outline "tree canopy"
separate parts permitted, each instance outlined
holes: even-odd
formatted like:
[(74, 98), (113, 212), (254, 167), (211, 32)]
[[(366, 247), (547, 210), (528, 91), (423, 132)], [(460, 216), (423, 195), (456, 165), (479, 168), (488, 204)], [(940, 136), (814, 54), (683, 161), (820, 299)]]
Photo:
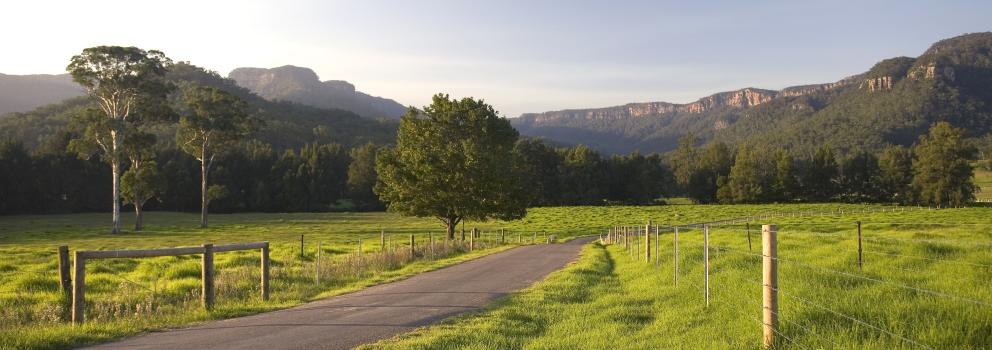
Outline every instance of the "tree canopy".
[(526, 198), (524, 184), (514, 169), (513, 149), (518, 137), (518, 132), (487, 103), (472, 98), (452, 99), (447, 94), (438, 94), (433, 97), (432, 104), (423, 108), (423, 113), (412, 108), (402, 117), (395, 148), (382, 150), (377, 158), (376, 167), (379, 179), (374, 191), (387, 205), (389, 210), (412, 216), (438, 218), (446, 227), (449, 238), (454, 238), (454, 227), (463, 220), (513, 219), (522, 217), (526, 212)]

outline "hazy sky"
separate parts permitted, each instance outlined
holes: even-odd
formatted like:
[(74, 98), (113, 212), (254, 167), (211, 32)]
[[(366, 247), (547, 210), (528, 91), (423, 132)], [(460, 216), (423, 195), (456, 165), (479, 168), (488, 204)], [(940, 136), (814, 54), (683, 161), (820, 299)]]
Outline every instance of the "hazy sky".
[(688, 102), (712, 93), (750, 86), (777, 89), (791, 85), (832, 81), (864, 71), (883, 58), (920, 55), (933, 41), (965, 33), (992, 30), (992, 1), (641, 1), (370, 1), (106, 1), (84, 0), (52, 1), (13, 1), (4, 1), (0, 18), (0, 74), (62, 73), (70, 57), (86, 47), (98, 45), (131, 45), (164, 51), (168, 56), (226, 74), (236, 66), (272, 67), (290, 64), (313, 68), (323, 80), (342, 79), (371, 94), (392, 98), (406, 105), (423, 106), (435, 92), (483, 98), (508, 116), (557, 109), (606, 106), (645, 101)]

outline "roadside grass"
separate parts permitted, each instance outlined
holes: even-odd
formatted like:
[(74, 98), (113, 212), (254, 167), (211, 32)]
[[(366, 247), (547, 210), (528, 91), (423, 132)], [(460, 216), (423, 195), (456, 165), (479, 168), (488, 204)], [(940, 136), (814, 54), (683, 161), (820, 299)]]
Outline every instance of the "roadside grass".
[[(992, 290), (987, 283), (992, 277), (992, 216), (989, 209), (969, 208), (868, 214), (770, 218), (761, 221), (778, 224), (780, 305), (777, 348), (839, 349), (966, 348), (992, 348)], [(701, 229), (680, 231), (679, 285), (674, 286), (672, 233), (661, 233), (658, 267), (618, 245), (587, 245), (579, 261), (530, 288), (513, 295), (480, 312), (452, 319), (361, 348), (370, 349), (647, 349), (668, 348), (757, 349), (761, 347), (761, 268), (759, 227), (753, 223), (750, 249), (743, 224), (710, 228), (710, 263), (711, 305), (705, 306), (703, 286), (703, 249)], [(856, 220), (863, 221), (864, 267), (858, 269)], [(700, 206), (700, 210), (715, 213), (712, 208)]]
[[(476, 241), (477, 250), (468, 252), (464, 244), (444, 243), (437, 224), (431, 221), (383, 213), (293, 214), (237, 214), (212, 216), (212, 227), (204, 230), (196, 228), (198, 217), (193, 214), (152, 212), (147, 214), (148, 229), (142, 232), (111, 235), (106, 233), (107, 214), (91, 214), (0, 217), (0, 302), (0, 349), (57, 349), (106, 341), (157, 329), (179, 327), (208, 320), (234, 317), (289, 307), (316, 299), (345, 293), (443, 267), (509, 248), (511, 244), (500, 246), (494, 233), (488, 232)], [(213, 311), (204, 311), (200, 305), (200, 257), (196, 255), (175, 257), (91, 260), (87, 265), (87, 322), (80, 327), (65, 323), (69, 309), (58, 286), (56, 246), (66, 244), (71, 250), (136, 249), (263, 241), (270, 241), (272, 265), (269, 302), (261, 302), (259, 284), (259, 256), (257, 251), (217, 253), (215, 257), (216, 275), (216, 303)], [(379, 230), (387, 231), (387, 253), (382, 253)], [(437, 242), (433, 261), (428, 242), (431, 229)], [(410, 255), (409, 238), (412, 233), (416, 240), (416, 258)], [(321, 264), (316, 264), (316, 243), (321, 243)], [(363, 239), (361, 260), (356, 255), (359, 238)], [(300, 235), (304, 235), (305, 254), (300, 255)], [(315, 282), (317, 265), (321, 271), (320, 285)]]

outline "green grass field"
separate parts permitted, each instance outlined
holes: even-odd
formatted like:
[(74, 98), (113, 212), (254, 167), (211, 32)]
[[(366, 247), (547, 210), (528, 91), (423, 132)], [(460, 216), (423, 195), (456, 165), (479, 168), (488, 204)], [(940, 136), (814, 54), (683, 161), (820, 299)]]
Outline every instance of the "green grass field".
[[(992, 348), (992, 252), (992, 216), (987, 208), (817, 216), (802, 218), (773, 218), (761, 221), (779, 225), (779, 348), (811, 349)], [(672, 234), (661, 234), (659, 264), (642, 261), (620, 245), (587, 246), (578, 262), (533, 287), (512, 296), (479, 313), (459, 317), (417, 331), (364, 347), (368, 349), (648, 349), (667, 348), (690, 349), (741, 349), (761, 347), (761, 282), (760, 237), (755, 231), (750, 249), (742, 224), (710, 228), (711, 304), (708, 308), (704, 302), (701, 230), (681, 231), (679, 285), (674, 286)], [(865, 259), (863, 270), (857, 268), (856, 220), (863, 220)], [(715, 217), (738, 207), (698, 206), (691, 208)], [(773, 206), (743, 206), (754, 211), (785, 209)], [(617, 217), (616, 223), (630, 223), (623, 217)]]
[[(503, 249), (495, 248), (469, 253), (457, 251), (437, 260), (412, 260), (402, 254), (410, 233), (426, 243), (428, 231), (440, 235), (442, 228), (436, 220), (408, 218), (386, 213), (213, 214), (211, 229), (197, 229), (198, 215), (152, 212), (146, 217), (147, 231), (113, 236), (106, 233), (109, 215), (99, 214), (0, 217), (0, 311), (0, 348), (33, 349), (61, 348), (117, 338), (146, 331), (282, 308), (396, 279)], [(682, 244), (683, 284), (678, 288), (671, 288), (671, 262), (664, 258), (658, 272), (652, 265), (635, 263), (617, 247), (588, 247), (580, 263), (539, 286), (503, 302), (485, 314), (468, 318), (473, 331), (465, 334), (466, 323), (440, 325), (378, 346), (469, 347), (569, 347), (589, 341), (593, 348), (616, 344), (637, 348), (653, 344), (746, 347), (756, 344), (761, 329), (723, 302), (754, 300), (760, 290), (741, 281), (760, 270), (755, 257), (731, 252), (728, 248), (747, 252), (742, 227), (713, 229), (713, 243), (726, 248), (714, 258), (713, 291), (715, 304), (708, 309), (701, 308), (702, 294), (692, 285), (701, 283), (699, 234), (685, 232)], [(972, 243), (990, 241), (986, 226), (927, 226), (919, 222), (966, 222), (992, 225), (987, 209), (921, 210), (852, 215), (866, 206), (833, 204), (778, 205), (601, 207), (536, 208), (524, 219), (511, 222), (467, 223), (487, 232), (480, 241), (493, 243), (496, 229), (505, 228), (508, 243), (544, 242), (546, 234), (566, 239), (585, 234), (599, 234), (612, 224), (645, 222), (650, 219), (662, 225), (699, 222), (783, 212), (846, 212), (842, 215), (782, 220), (781, 253), (835, 269), (851, 269), (851, 231), (856, 219), (863, 219), (872, 244), (892, 252), (992, 265), (989, 248), (968, 247)], [(989, 308), (966, 309), (949, 304), (916, 306), (914, 296), (903, 297), (898, 292), (782, 264), (782, 287), (796, 285), (811, 299), (864, 317), (895, 330), (913, 329), (921, 340), (941, 344), (989, 344)], [(87, 272), (87, 323), (79, 328), (62, 322), (66, 307), (58, 289), (55, 250), (61, 244), (76, 250), (153, 248), (258, 241), (272, 243), (273, 276), (271, 301), (264, 303), (258, 299), (258, 252), (221, 253), (217, 255), (217, 307), (209, 313), (199, 307), (199, 256), (90, 261)], [(870, 255), (864, 273), (990, 301), (989, 288), (977, 282), (992, 278), (988, 270), (961, 269), (958, 264)], [(803, 309), (783, 297), (783, 318), (826, 331), (833, 337), (856, 336), (847, 344), (889, 346), (902, 343)], [(397, 261), (366, 260), (366, 272), (358, 275), (354, 254), (360, 237), (367, 258), (379, 251), (379, 230), (392, 234), (392, 246), (399, 246)], [(929, 320), (954, 321), (955, 332), (973, 337), (956, 343), (940, 338), (948, 334), (931, 328), (906, 328), (903, 318), (915, 324)], [(314, 260), (317, 240), (323, 242), (322, 284), (314, 284)], [(935, 245), (887, 244), (883, 237), (950, 241)], [(783, 333), (810, 344), (800, 331), (783, 322)], [(861, 311), (856, 303), (891, 304), (892, 308)], [(510, 343), (490, 343), (488, 336), (513, 335)], [(683, 338), (680, 333), (705, 335), (716, 332), (722, 337)], [(663, 241), (661, 257), (670, 257), (670, 241)], [(305, 237), (306, 255), (300, 258), (300, 234)], [(872, 222), (903, 222), (915, 225), (885, 225)], [(580, 296), (552, 296), (567, 290)], [(829, 225), (797, 226), (810, 221)], [(521, 314), (505, 312), (516, 306)]]
[[(477, 245), (488, 243), (489, 249), (467, 253), (462, 249), (437, 250), (438, 260), (430, 261), (426, 248), (431, 230), (440, 241), (442, 228), (435, 220), (406, 218), (384, 213), (231, 214), (211, 216), (211, 229), (198, 229), (199, 215), (176, 213), (152, 212), (146, 215), (147, 229), (140, 233), (108, 234), (109, 214), (91, 214), (0, 217), (0, 293), (0, 349), (52, 349), (103, 341), (152, 330), (288, 307), (318, 298), (343, 293), (456, 263), (508, 247), (494, 247), (494, 232), (486, 232)], [(68, 245), (71, 250), (142, 249), (200, 245), (206, 243), (219, 244), (255, 241), (270, 241), (272, 262), (270, 302), (261, 302), (258, 251), (217, 253), (215, 259), (217, 305), (210, 313), (199, 306), (200, 256), (93, 260), (87, 262), (87, 323), (79, 328), (63, 322), (68, 310), (58, 286), (56, 249), (58, 245)], [(386, 259), (380, 253), (380, 229), (390, 233), (388, 243), (396, 251)], [(315, 284), (316, 241), (322, 241), (321, 284)], [(410, 260), (409, 234), (415, 234), (422, 259)], [(364, 260), (358, 265), (355, 255), (359, 238), (363, 239)], [(306, 256), (300, 257), (300, 235), (304, 235)]]

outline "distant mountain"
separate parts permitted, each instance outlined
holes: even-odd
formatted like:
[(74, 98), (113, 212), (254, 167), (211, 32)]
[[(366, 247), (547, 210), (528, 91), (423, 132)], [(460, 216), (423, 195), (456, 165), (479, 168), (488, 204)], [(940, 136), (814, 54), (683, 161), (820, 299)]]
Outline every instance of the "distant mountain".
[[(246, 102), (249, 113), (262, 120), (265, 124), (254, 136), (259, 140), (272, 144), (275, 149), (298, 148), (307, 143), (339, 143), (349, 147), (369, 142), (383, 144), (394, 142), (398, 122), (391, 120), (372, 120), (341, 109), (325, 109), (284, 101), (269, 101), (240, 86), (233, 80), (224, 78), (213, 72), (182, 62), (174, 64), (166, 78), (179, 86), (195, 83), (219, 88), (238, 96)], [(69, 126), (70, 118), (92, 103), (87, 96), (82, 96), (47, 105), (24, 113), (12, 113), (0, 118), (0, 140), (11, 139), (21, 141), (29, 148), (38, 147), (53, 137), (62, 137), (67, 132), (77, 132)], [(173, 125), (162, 125), (153, 130), (159, 137), (159, 143), (170, 144), (174, 139)]]
[(0, 115), (15, 112), (26, 112), (42, 106), (63, 101), (69, 98), (79, 96), (84, 94), (82, 87), (75, 83), (68, 74), (52, 75), (12, 75), (0, 74)]
[(329, 108), (346, 110), (368, 118), (380, 118), (397, 119), (406, 112), (406, 107), (393, 100), (369, 95), (356, 90), (354, 85), (342, 80), (334, 80), (320, 81), (316, 73), (312, 69), (288, 65), (270, 69), (260, 68), (236, 68), (227, 76), (241, 86), (269, 100), (284, 100), (320, 108)]
[(523, 134), (570, 144), (584, 144), (607, 153), (625, 153), (635, 150), (646, 152), (662, 152), (674, 149), (679, 137), (692, 132), (706, 141), (741, 142), (771, 144), (803, 153), (825, 144), (846, 151), (857, 149), (876, 149), (887, 144), (911, 144), (936, 121), (947, 121), (977, 136), (992, 131), (992, 33), (974, 33), (940, 41), (917, 58), (899, 57), (881, 61), (867, 72), (830, 83), (790, 87), (778, 91), (750, 88), (715, 94), (687, 104), (676, 104), (663, 102), (633, 103), (622, 106), (522, 114), (511, 122)]

